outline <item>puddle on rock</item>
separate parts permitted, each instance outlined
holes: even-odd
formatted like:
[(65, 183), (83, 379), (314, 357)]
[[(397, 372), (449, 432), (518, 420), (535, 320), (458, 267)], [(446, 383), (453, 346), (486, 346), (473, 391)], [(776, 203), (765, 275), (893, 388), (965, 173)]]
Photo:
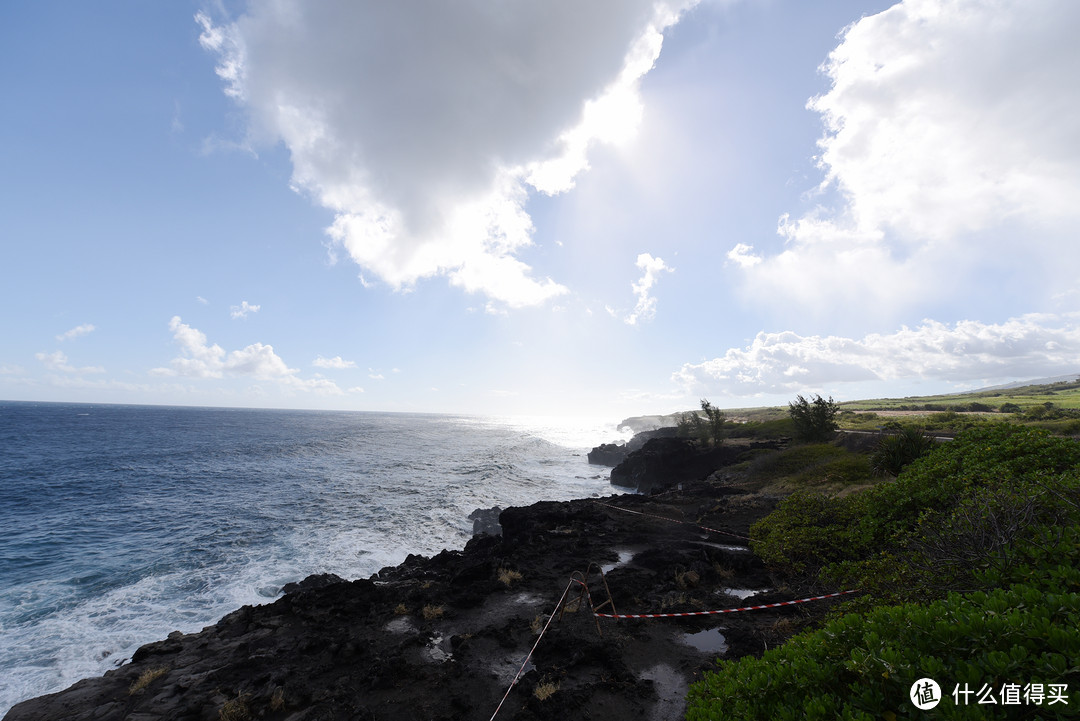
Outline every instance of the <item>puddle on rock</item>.
[(683, 642), (703, 652), (717, 654), (717, 655), (725, 653), (728, 647), (725, 638), (722, 634), (720, 628), (715, 628), (694, 633), (686, 634), (681, 639)]
[(609, 573), (616, 568), (624, 565), (630, 562), (636, 554), (636, 551), (628, 549), (617, 549), (618, 561), (600, 565), (601, 570), (605, 574)]
[(670, 721), (670, 719), (681, 718), (685, 710), (685, 698), (688, 691), (688, 684), (685, 677), (667, 664), (659, 664), (641, 672), (641, 678), (652, 681), (659, 699), (656, 705), (651, 710), (649, 716), (650, 721)]
[(704, 541), (698, 541), (697, 544), (700, 545), (727, 551), (738, 552), (750, 552), (750, 548), (746, 546), (742, 546), (716, 543)]
[(764, 593), (772, 589), (765, 588), (763, 589), (750, 589), (728, 588), (723, 588), (718, 592), (723, 595), (732, 596), (743, 600), (761, 593)]
[(510, 683), (518, 673), (519, 669), (522, 669), (520, 675), (523, 676), (536, 668), (531, 659), (525, 663), (523, 670), (522, 663), (526, 658), (523, 656), (504, 656), (501, 661), (496, 663), (491, 669), (495, 676), (499, 679), (501, 683)]
[(410, 619), (404, 616), (400, 616), (389, 621), (385, 626), (385, 630), (386, 630), (392, 633), (406, 633), (415, 631), (415, 627)]
[(425, 656), (430, 660), (436, 663), (441, 663), (452, 659), (452, 652), (449, 639), (437, 634), (430, 639), (424, 650)]

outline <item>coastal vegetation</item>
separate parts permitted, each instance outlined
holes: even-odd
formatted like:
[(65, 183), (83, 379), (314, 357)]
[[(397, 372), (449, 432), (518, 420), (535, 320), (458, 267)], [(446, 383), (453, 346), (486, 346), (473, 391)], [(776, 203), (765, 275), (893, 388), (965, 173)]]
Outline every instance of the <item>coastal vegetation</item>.
[[(893, 468), (877, 468), (897, 476), (850, 494), (820, 493), (806, 483), (751, 529), (754, 550), (773, 570), (797, 584), (826, 589), (858, 589), (864, 593), (841, 607), (821, 628), (803, 633), (761, 656), (723, 662), (690, 689), (687, 720), (773, 718), (868, 719), (909, 717), (916, 712), (907, 695), (915, 680), (934, 677), (942, 686), (942, 718), (984, 718), (986, 707), (960, 694), (992, 687), (995, 694), (1019, 692), (1024, 683), (1065, 691), (1064, 702), (1053, 705), (999, 706), (1004, 717), (1064, 718), (1077, 713), (1080, 646), (1080, 443), (1023, 424), (982, 423), (943, 443), (926, 443), (911, 429), (885, 438), (904, 462)], [(808, 444), (802, 459), (830, 454)], [(782, 453), (767, 462), (783, 467)]]
[(788, 411), (794, 425), (797, 437), (801, 440), (811, 442), (819, 442), (829, 440), (838, 427), (836, 420), (838, 409), (837, 405), (830, 396), (827, 400), (818, 395), (811, 402), (802, 396), (798, 395), (796, 400), (789, 404)]
[(720, 409), (714, 406), (707, 399), (701, 399), (701, 412), (689, 412), (681, 415), (677, 424), (677, 436), (691, 438), (706, 446), (714, 447), (723, 443), (727, 421), (725, 413)]

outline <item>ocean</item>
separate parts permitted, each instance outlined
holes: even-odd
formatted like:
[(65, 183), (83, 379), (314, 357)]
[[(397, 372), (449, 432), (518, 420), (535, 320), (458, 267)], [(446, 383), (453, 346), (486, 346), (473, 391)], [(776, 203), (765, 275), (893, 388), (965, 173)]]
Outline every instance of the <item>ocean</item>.
[(283, 585), (315, 573), (334, 573), (346, 579), (364, 578), (414, 552), (430, 556), (445, 548), (462, 548), (472, 534), (472, 510), (610, 494), (606, 469), (588, 465), (585, 452), (594, 445), (623, 437), (610, 422), (348, 412), (0, 402), (0, 716), (20, 700), (60, 690), (82, 678), (99, 675), (125, 662), (140, 645), (165, 638), (171, 631), (194, 632), (245, 604), (271, 603)]

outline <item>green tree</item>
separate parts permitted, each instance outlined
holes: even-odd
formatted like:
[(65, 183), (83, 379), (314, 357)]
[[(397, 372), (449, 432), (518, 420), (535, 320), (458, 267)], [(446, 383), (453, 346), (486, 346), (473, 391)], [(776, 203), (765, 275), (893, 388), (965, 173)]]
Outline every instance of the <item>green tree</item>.
[(700, 412), (690, 412), (683, 415), (678, 424), (678, 435), (694, 439), (705, 445), (716, 446), (722, 444), (724, 439), (724, 430), (727, 420), (723, 411), (715, 407), (707, 399), (701, 399), (701, 410), (704, 414), (704, 418)]
[(789, 403), (789, 414), (796, 427), (796, 434), (799, 439), (810, 442), (819, 442), (829, 440), (837, 428), (836, 416), (839, 408), (830, 395), (827, 401), (817, 394), (813, 401), (809, 401), (801, 395), (798, 395), (796, 401)]

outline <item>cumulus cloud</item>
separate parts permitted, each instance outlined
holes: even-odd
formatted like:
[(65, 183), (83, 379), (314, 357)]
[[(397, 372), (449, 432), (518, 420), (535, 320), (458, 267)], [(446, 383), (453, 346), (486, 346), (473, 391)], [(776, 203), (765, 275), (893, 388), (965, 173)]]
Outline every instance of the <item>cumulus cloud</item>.
[(55, 337), (59, 341), (69, 340), (92, 333), (97, 328), (92, 324), (81, 324)]
[(642, 277), (632, 285), (633, 292), (638, 297), (634, 310), (623, 320), (630, 325), (635, 325), (640, 321), (652, 320), (655, 316), (656, 310), (656, 299), (650, 293), (661, 272), (673, 272), (674, 269), (666, 265), (660, 257), (654, 257), (647, 253), (638, 255), (636, 266), (644, 271)]
[(1080, 372), (1080, 315), (1028, 314), (996, 325), (964, 320), (952, 326), (928, 319), (916, 328), (903, 327), (893, 334), (871, 334), (859, 339), (834, 336), (801, 336), (793, 332), (759, 333), (748, 347), (728, 349), (723, 356), (697, 364), (685, 364), (672, 378), (690, 392), (721, 392), (732, 395), (786, 392), (844, 382), (930, 378), (957, 381), (995, 381)]
[(298, 370), (289, 368), (283, 359), (275, 353), (272, 346), (259, 343), (251, 344), (242, 349), (227, 352), (217, 344), (210, 344), (204, 333), (184, 323), (178, 315), (170, 320), (169, 327), (181, 349), (181, 355), (171, 361), (169, 368), (155, 368), (150, 372), (154, 375), (177, 376), (205, 379), (220, 379), (228, 377), (247, 377), (259, 380), (274, 381), (287, 388), (310, 391), (331, 395), (341, 395), (341, 389), (332, 381), (323, 378), (301, 379), (297, 376)]
[(99, 366), (76, 367), (71, 365), (66, 355), (60, 351), (56, 351), (52, 353), (38, 353), (34, 356), (44, 364), (48, 370), (77, 375), (100, 373), (104, 373), (105, 369)]
[(312, 363), (313, 366), (330, 369), (347, 369), (356, 367), (356, 362), (344, 360), (341, 356), (337, 356), (328, 359), (320, 355)]
[[(857, 285), (875, 295), (891, 290), (926, 291), (945, 280), (952, 288), (963, 282), (973, 256), (985, 259), (1015, 253), (1017, 235), (1022, 233), (1026, 264), (1054, 267), (1062, 253), (1075, 257), (1072, 227), (1080, 217), (1080, 100), (1075, 79), (1080, 71), (1080, 48), (1070, 30), (1080, 25), (1080, 4), (1067, 0), (905, 0), (878, 14), (863, 18), (848, 28), (822, 68), (831, 84), (827, 92), (810, 100), (808, 108), (820, 114), (825, 124), (818, 160), (826, 178), (821, 189), (837, 192), (837, 207), (819, 208), (798, 218), (782, 217), (779, 230), (786, 243), (782, 253), (756, 261), (746, 246), (736, 246), (727, 257), (743, 267), (749, 280), (808, 302), (844, 300), (845, 286)], [(807, 286), (798, 276), (812, 275), (849, 281), (844, 284)], [(1019, 272), (1012, 260), (999, 264), (1007, 272)], [(904, 295), (894, 291), (886, 300), (902, 303)]]
[(538, 279), (517, 254), (532, 243), (533, 222), (524, 209), (530, 190), (549, 193), (567, 191), (587, 164), (587, 151), (594, 142), (618, 142), (633, 134), (642, 110), (637, 84), (659, 56), (665, 29), (698, 0), (616, 0), (448, 4), (431, 0), (417, 4), (253, 0), (243, 16), (221, 25), (200, 12), (201, 44), (216, 55), (225, 91), (246, 109), (255, 142), (283, 142), (292, 154), (293, 185), (336, 214), (327, 234), (363, 269), (398, 289), (440, 274), (458, 287), (514, 307), (540, 304), (568, 290), (550, 278)]
[(241, 319), (245, 318), (252, 313), (257, 313), (262, 306), (250, 304), (245, 300), (238, 306), (235, 305), (230, 307), (230, 316), (234, 319)]
[(735, 246), (727, 253), (726, 257), (731, 261), (743, 268), (753, 267), (762, 261), (761, 256), (754, 254), (754, 247), (746, 244), (740, 243)]

